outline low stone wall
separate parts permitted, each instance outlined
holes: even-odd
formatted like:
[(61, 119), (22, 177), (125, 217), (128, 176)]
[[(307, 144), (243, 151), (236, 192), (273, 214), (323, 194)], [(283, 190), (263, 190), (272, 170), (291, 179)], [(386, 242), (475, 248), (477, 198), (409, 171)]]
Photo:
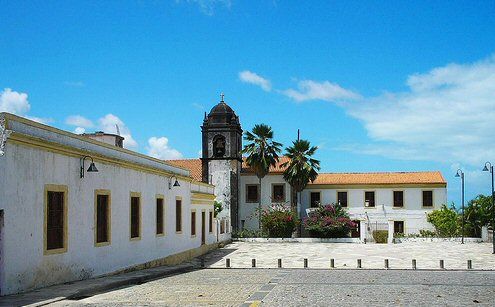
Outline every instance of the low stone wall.
[[(406, 243), (427, 242), (461, 242), (463, 238), (459, 237), (442, 238), (434, 237), (428, 237), (410, 238), (404, 237), (406, 238), (394, 238), (394, 243)], [(479, 238), (465, 237), (464, 240), (465, 243), (479, 243), (483, 242), (482, 238)]]
[(233, 241), (245, 242), (268, 243), (362, 243), (359, 238), (234, 238)]

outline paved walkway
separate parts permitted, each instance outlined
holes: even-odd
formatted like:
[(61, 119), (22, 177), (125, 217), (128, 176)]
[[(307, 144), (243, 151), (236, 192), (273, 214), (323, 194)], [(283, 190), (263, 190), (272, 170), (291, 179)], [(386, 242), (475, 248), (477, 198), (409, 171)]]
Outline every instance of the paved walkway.
[(340, 270), (284, 269), (204, 269), (164, 278), (108, 292), (79, 300), (66, 300), (57, 302), (50, 306), (172, 306), (256, 306), (260, 304), (265, 306), (433, 306), (495, 306), (495, 271), (418, 271), (378, 270)]
[(164, 266), (114, 275), (61, 284), (44, 288), (29, 292), (16, 295), (11, 295), (0, 298), (0, 306), (40, 306), (70, 298), (75, 299), (93, 295), (100, 292), (120, 287), (138, 284), (154, 279), (173, 274), (185, 272), (193, 269), (192, 264), (183, 264), (175, 266)]
[[(201, 259), (197, 258), (187, 263), (172, 267), (160, 267), (59, 285), (17, 295), (0, 298), (0, 306), (43, 305), (51, 303), (58, 305), (88, 305), (138, 304), (161, 305), (165, 304), (182, 305), (206, 305), (210, 304), (233, 305), (256, 301), (262, 296), (273, 305), (284, 305), (285, 297), (292, 302), (305, 303), (298, 297), (307, 298), (310, 304), (324, 304), (320, 297), (329, 297), (328, 290), (344, 302), (346, 297), (342, 296), (346, 289), (352, 289), (351, 293), (365, 293), (370, 297), (380, 298), (365, 285), (372, 285), (384, 275), (384, 283), (379, 285), (377, 291), (393, 291), (387, 300), (400, 298), (398, 302), (410, 303), (427, 290), (421, 282), (423, 276), (430, 278), (433, 287), (440, 297), (461, 295), (458, 291), (464, 291), (471, 296), (461, 297), (459, 301), (479, 300), (492, 302), (495, 298), (495, 256), (491, 253), (493, 245), (484, 243), (459, 244), (454, 242), (434, 243), (371, 244), (323, 243), (252, 243), (236, 242), (207, 254), (204, 258), (207, 269), (190, 271), (201, 266)], [(414, 289), (408, 284), (401, 284), (402, 276), (416, 278), (418, 283)], [(286, 276), (291, 276), (289, 284), (272, 289)], [(256, 259), (257, 268), (268, 268), (272, 269), (250, 269), (252, 257)], [(411, 271), (411, 259), (416, 259), (418, 271)], [(466, 260), (472, 260), (473, 271), (466, 271)], [(439, 259), (444, 260), (446, 270), (434, 271), (439, 269)], [(384, 260), (388, 258), (391, 270), (383, 270)], [(362, 259), (362, 270), (355, 270), (357, 259)], [(335, 270), (328, 270), (331, 258), (335, 259)], [(301, 270), (304, 258), (308, 259), (308, 269)], [(283, 259), (283, 269), (277, 269), (277, 259)], [(232, 269), (224, 269), (227, 257), (231, 262)], [(358, 303), (366, 298), (355, 295), (353, 302)], [(314, 298), (307, 296), (313, 289), (317, 291)], [(411, 301), (400, 300), (403, 292)], [(448, 298), (437, 302), (454, 302)], [(178, 273), (186, 273), (165, 278)], [(385, 305), (393, 301), (383, 301)], [(301, 276), (307, 279), (297, 280)], [(318, 278), (323, 280), (320, 285)]]
[(335, 259), (335, 268), (357, 268), (357, 259), (362, 259), (362, 269), (384, 269), (384, 259), (389, 259), (389, 265), (391, 269), (412, 269), (412, 259), (416, 259), (417, 269), (439, 269), (439, 260), (444, 260), (445, 269), (456, 270), (467, 270), (467, 261), (471, 259), (473, 270), (495, 270), (495, 257), (492, 253), (492, 243), (476, 243), (462, 244), (455, 242), (443, 242), (439, 243), (427, 242), (417, 243), (383, 244), (321, 243), (257, 243), (235, 242), (220, 249), (209, 253), (205, 258), (207, 267), (216, 268), (225, 268), (227, 257), (231, 262), (231, 268), (247, 268), (252, 266), (252, 258), (256, 258), (256, 266), (262, 268), (277, 268), (277, 259), (282, 259), (283, 268), (304, 268), (303, 258), (308, 258), (308, 268), (330, 268), (330, 258)]

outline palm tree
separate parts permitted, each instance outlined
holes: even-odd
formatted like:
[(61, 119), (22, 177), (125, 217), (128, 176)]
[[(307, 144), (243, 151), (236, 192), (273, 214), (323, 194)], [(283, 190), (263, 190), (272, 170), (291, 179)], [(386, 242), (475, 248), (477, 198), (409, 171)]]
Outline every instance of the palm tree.
[(261, 183), (262, 179), (269, 171), (270, 166), (274, 166), (278, 162), (279, 154), (281, 151), (282, 144), (277, 142), (273, 141), (273, 132), (270, 126), (263, 124), (258, 124), (253, 127), (252, 132), (246, 130), (244, 139), (249, 143), (243, 147), (242, 153), (247, 155), (246, 162), (259, 179), (259, 199), (258, 208), (259, 214), (258, 219), (260, 231), (261, 229)]
[[(305, 188), (310, 181), (312, 182), (317, 178), (320, 167), (320, 162), (317, 160), (312, 158), (318, 148), (315, 146), (311, 146), (310, 142), (306, 140), (298, 140), (294, 141), (292, 146), (286, 148), (286, 155), (289, 159), (289, 161), (282, 164), (281, 167), (286, 167), (283, 176), (284, 180), (288, 182), (292, 188), (293, 193), (291, 205), (293, 212), (297, 212), (298, 195), (299, 197), (301, 191)], [(298, 229), (298, 235), (300, 235), (300, 229)]]

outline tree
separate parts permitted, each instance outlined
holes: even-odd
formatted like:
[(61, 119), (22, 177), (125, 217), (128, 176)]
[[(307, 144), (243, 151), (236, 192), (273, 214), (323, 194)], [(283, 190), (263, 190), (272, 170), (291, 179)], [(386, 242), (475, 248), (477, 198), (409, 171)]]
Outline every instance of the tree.
[[(275, 166), (278, 161), (281, 150), (282, 144), (274, 141), (272, 128), (270, 126), (263, 124), (258, 124), (253, 127), (252, 131), (245, 131), (244, 139), (249, 143), (243, 147), (242, 153), (247, 155), (246, 162), (259, 179), (259, 192), (258, 215), (261, 213), (261, 186), (262, 178), (264, 178), (269, 171), (270, 166)], [(261, 220), (259, 215), (258, 217), (259, 227), (261, 230)]]
[[(286, 155), (289, 159), (289, 161), (282, 164), (281, 166), (286, 168), (283, 175), (284, 180), (288, 182), (292, 188), (293, 194), (291, 205), (293, 211), (296, 212), (298, 200), (300, 193), (307, 185), (310, 181), (312, 182), (317, 178), (320, 167), (320, 162), (312, 157), (318, 148), (315, 146), (311, 146), (310, 142), (306, 140), (297, 140), (293, 142), (292, 146), (286, 148)], [(300, 235), (300, 229), (298, 229), (298, 235)]]
[(444, 203), (441, 208), (441, 209), (433, 211), (427, 215), (427, 221), (433, 225), (438, 236), (443, 237), (452, 237), (456, 236), (458, 232), (459, 224), (458, 218), (459, 216), (454, 207), (448, 208)]
[(465, 231), (467, 235), (477, 237), (481, 237), (481, 227), (493, 224), (492, 223), (492, 201), (490, 196), (478, 195), (477, 197), (469, 201), (465, 209), (465, 222), (466, 227)]

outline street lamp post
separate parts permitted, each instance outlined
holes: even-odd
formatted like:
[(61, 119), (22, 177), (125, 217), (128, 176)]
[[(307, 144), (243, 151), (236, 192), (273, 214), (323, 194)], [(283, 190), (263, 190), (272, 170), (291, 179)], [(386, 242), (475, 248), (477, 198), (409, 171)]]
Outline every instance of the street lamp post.
[(458, 169), (456, 174), (455, 177), (460, 177), (461, 179), (461, 190), (462, 208), (462, 225), (461, 232), (462, 230), (461, 237), (461, 244), (464, 244), (464, 226), (465, 222), (464, 217), (464, 172), (460, 169)]
[(492, 210), (492, 231), (493, 239), (492, 237), (493, 245), (493, 254), (495, 254), (495, 201), (494, 180), (494, 167), (490, 162), (486, 162), (483, 171), (489, 171), (491, 174), (491, 190)]

